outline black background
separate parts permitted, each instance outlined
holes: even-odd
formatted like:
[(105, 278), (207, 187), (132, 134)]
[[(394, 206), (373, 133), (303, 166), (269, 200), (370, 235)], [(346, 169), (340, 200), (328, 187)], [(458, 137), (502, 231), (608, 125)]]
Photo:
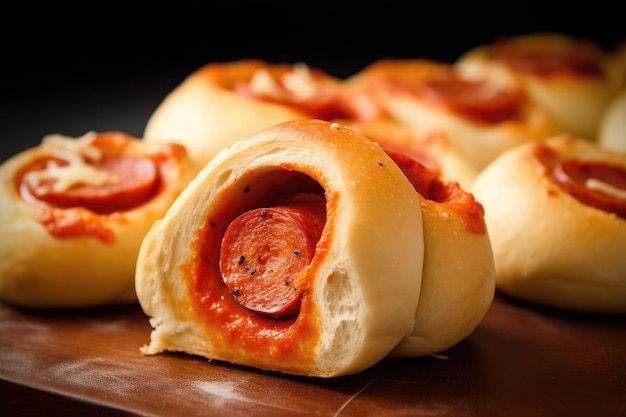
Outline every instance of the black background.
[(42, 6), (25, 2), (3, 12), (1, 64), (3, 68), (0, 110), (1, 160), (39, 142), (44, 134), (55, 133), (78, 136), (88, 131), (123, 130), (140, 138), (147, 119), (163, 98), (189, 74), (207, 62), (257, 58), (273, 62), (302, 61), (339, 77), (349, 76), (375, 60), (388, 57), (411, 58), (424, 57), (451, 62), (472, 47), (491, 42), (498, 37), (541, 31), (555, 31), (596, 41), (609, 49), (626, 37), (626, 23), (618, 2), (513, 2), (475, 3), (377, 1), (373, 4), (324, 0), (315, 2), (280, 1), (267, 3), (238, 0), (222, 2), (175, 0), (166, 2), (88, 2), (69, 5), (51, 2)]

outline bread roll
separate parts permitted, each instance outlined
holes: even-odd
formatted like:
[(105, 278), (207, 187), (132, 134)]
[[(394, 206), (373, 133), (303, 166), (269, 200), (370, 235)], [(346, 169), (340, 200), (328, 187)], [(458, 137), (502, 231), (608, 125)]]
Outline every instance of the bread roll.
[(524, 144), (501, 155), (479, 174), (473, 183), (472, 192), (485, 207), (485, 216), (492, 243), (496, 267), (496, 283), (499, 290), (516, 298), (557, 309), (584, 313), (621, 314), (626, 313), (626, 262), (624, 256), (626, 245), (626, 155), (613, 152), (585, 139), (569, 134), (564, 134), (544, 140)]
[[(327, 377), (356, 373), (380, 361), (413, 330), (420, 291), (424, 252), (424, 238), (419, 196), (401, 170), (379, 145), (345, 127), (319, 119), (281, 123), (231, 145), (213, 158), (181, 194), (162, 219), (156, 222), (144, 239), (137, 262), (136, 285), (139, 301), (153, 328), (149, 344), (141, 348), (144, 354), (177, 351), (287, 374)], [(302, 223), (275, 233), (260, 223), (277, 221), (290, 199), (299, 199), (302, 193), (323, 200), (321, 216), (317, 210), (316, 221), (302, 221), (301, 206), (290, 215)], [(294, 269), (285, 263), (307, 252), (309, 259)], [(295, 236), (310, 235), (299, 244)], [(272, 273), (265, 266), (280, 264)], [(265, 256), (267, 251), (275, 250), (276, 256)]]
[(312, 118), (331, 118), (338, 99), (340, 81), (322, 70), (309, 67), (302, 63), (288, 64), (249, 59), (230, 62), (210, 62), (189, 75), (167, 95), (150, 117), (144, 130), (143, 139), (149, 142), (178, 142), (186, 147), (199, 170), (221, 149), (262, 129), (284, 121)]
[(41, 308), (72, 308), (136, 302), (134, 283), (135, 262), (141, 241), (154, 220), (162, 216), (178, 194), (191, 178), (191, 164), (183, 147), (172, 144), (148, 144), (121, 132), (90, 132), (80, 138), (71, 138), (55, 135), (46, 136), (40, 144), (11, 157), (0, 166), (0, 295), (0, 299), (21, 306)]
[(552, 32), (541, 32), (500, 39), (489, 45), (480, 45), (468, 51), (459, 58), (455, 65), (464, 76), (476, 79), (485, 79), (506, 84), (520, 83), (535, 103), (551, 115), (568, 132), (589, 140), (596, 140), (600, 119), (608, 102), (624, 82), (625, 73), (617, 61), (597, 44), (583, 39)]
[(561, 127), (550, 117), (530, 101), (519, 87), (514, 85), (505, 86), (487, 81), (476, 81), (462, 78), (454, 66), (446, 63), (423, 59), (382, 59), (371, 64), (346, 80), (345, 95), (352, 93), (352, 99), (344, 100), (353, 105), (358, 120), (390, 117), (410, 127), (422, 138), (433, 133), (444, 134), (451, 146), (474, 170), (479, 171), (496, 156), (505, 150), (530, 140), (546, 137), (562, 131)]

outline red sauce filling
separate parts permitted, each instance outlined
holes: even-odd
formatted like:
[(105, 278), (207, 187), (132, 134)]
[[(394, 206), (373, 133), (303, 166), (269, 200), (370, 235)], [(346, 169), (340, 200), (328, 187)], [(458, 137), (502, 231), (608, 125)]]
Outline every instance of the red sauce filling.
[[(219, 204), (221, 208), (197, 233), (197, 238), (192, 244), (191, 253), (200, 254), (189, 259), (182, 267), (189, 278), (188, 285), (194, 311), (198, 314), (205, 327), (207, 336), (222, 353), (237, 358), (244, 348), (251, 365), (255, 364), (255, 358), (260, 361), (272, 360), (305, 364), (314, 362), (314, 352), (312, 346), (316, 346), (319, 335), (316, 310), (310, 300), (314, 276), (327, 251), (328, 242), (326, 238), (313, 236), (305, 241), (307, 245), (315, 240), (314, 256), (307, 255), (309, 263), (298, 271), (297, 308), (292, 311), (289, 297), (285, 297), (277, 315), (268, 308), (268, 304), (261, 303), (261, 307), (247, 308), (248, 301), (240, 302), (233, 292), (232, 281), (228, 278), (224, 279), (220, 270), (222, 242), (230, 226), (239, 216), (239, 212), (254, 211), (261, 202), (254, 203), (249, 210), (223, 193)], [(314, 187), (305, 184), (301, 186), (294, 182), (273, 195), (293, 196), (293, 190), (307, 190)], [(284, 199), (274, 200), (263, 197), (263, 205), (273, 207), (284, 203)], [(326, 195), (324, 199), (327, 206), (326, 213), (334, 211), (333, 195)], [(324, 219), (326, 223), (333, 221), (331, 216)]]

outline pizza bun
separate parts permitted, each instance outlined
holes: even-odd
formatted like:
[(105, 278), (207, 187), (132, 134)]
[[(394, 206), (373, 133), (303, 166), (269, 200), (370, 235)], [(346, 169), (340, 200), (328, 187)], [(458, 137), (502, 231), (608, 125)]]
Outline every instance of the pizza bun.
[(539, 32), (500, 39), (490, 45), (481, 45), (471, 49), (462, 55), (454, 64), (464, 76), (476, 79), (485, 79), (507, 84), (521, 84), (534, 102), (548, 113), (568, 132), (589, 140), (595, 140), (601, 116), (611, 98), (624, 82), (625, 73), (619, 62), (598, 45), (586, 40), (554, 32)]
[(626, 264), (624, 256), (626, 245), (626, 156), (603, 148), (597, 144), (570, 134), (563, 134), (545, 140), (529, 143), (508, 151), (495, 160), (477, 176), (472, 186), (472, 193), (485, 207), (485, 216), (492, 243), (496, 267), (496, 285), (500, 291), (523, 300), (563, 310), (587, 313), (614, 314), (626, 314)]
[(150, 117), (144, 129), (143, 138), (149, 142), (178, 142), (185, 146), (199, 169), (223, 148), (266, 127), (285, 121), (312, 118), (322, 118), (337, 101), (335, 89), (340, 85), (340, 81), (319, 69), (309, 67), (302, 63), (290, 64), (277, 64), (251, 58), (230, 62), (210, 62), (189, 75), (167, 95)]
[(178, 194), (191, 178), (192, 170), (184, 148), (174, 144), (148, 144), (121, 132), (90, 132), (80, 138), (71, 138), (55, 135), (46, 136), (40, 144), (15, 155), (0, 165), (0, 245), (0, 299), (19, 306), (39, 308), (60, 308), (87, 307), (136, 302), (134, 283), (135, 262), (141, 241), (154, 220), (162, 216)]
[[(420, 289), (424, 250), (423, 230), (419, 196), (397, 165), (380, 146), (365, 137), (335, 123), (312, 119), (275, 125), (225, 148), (205, 166), (169, 209), (163, 219), (156, 222), (144, 239), (137, 262), (136, 285), (139, 301), (153, 328), (149, 344), (142, 348), (143, 354), (177, 351), (278, 372), (310, 376), (329, 377), (359, 372), (382, 359), (413, 330)], [(305, 215), (291, 213), (301, 224), (271, 233), (286, 207), (298, 199), (309, 200)], [(293, 267), (285, 266), (296, 258), (303, 262)]]
[(421, 137), (436, 133), (444, 134), (453, 150), (462, 157), (473, 170), (479, 171), (503, 151), (530, 140), (541, 139), (561, 132), (562, 128), (555, 120), (529, 100), (519, 86), (506, 86), (486, 81), (475, 81), (461, 77), (453, 65), (425, 59), (384, 59), (372, 63), (346, 81), (346, 90), (350, 89), (362, 91), (361, 96), (366, 95), (369, 99), (361, 98), (358, 102), (369, 102), (368, 109), (378, 105), (380, 117), (388, 116), (410, 127)]
[(386, 118), (365, 121), (342, 119), (336, 121), (349, 127), (359, 133), (380, 144), (384, 149), (401, 153), (410, 157), (421, 163), (443, 181), (457, 181), (463, 189), (467, 189), (479, 171), (467, 162), (451, 145), (444, 132), (434, 132), (421, 136), (408, 126), (392, 119)]
[(455, 345), (470, 335), (480, 323), (492, 304), (495, 293), (495, 262), (485, 221), (483, 206), (469, 193), (463, 190), (457, 182), (440, 180), (434, 173), (429, 181), (426, 174), (418, 175), (420, 186), (415, 187), (420, 191), (424, 234), (424, 264), (420, 297), (415, 315), (415, 325), (411, 333), (394, 348), (388, 357), (414, 357), (439, 353)]
[(619, 152), (626, 153), (626, 87), (616, 94), (606, 108), (601, 120), (597, 140), (600, 145), (606, 148)]

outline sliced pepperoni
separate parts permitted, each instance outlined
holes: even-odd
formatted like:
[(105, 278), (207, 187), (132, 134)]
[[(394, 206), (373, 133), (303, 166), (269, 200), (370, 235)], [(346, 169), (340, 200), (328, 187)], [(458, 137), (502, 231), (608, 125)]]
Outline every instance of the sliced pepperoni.
[(110, 180), (102, 185), (98, 185), (78, 183), (65, 190), (60, 191), (54, 190), (54, 181), (48, 181), (35, 186), (28, 186), (29, 193), (36, 198), (49, 204), (61, 207), (84, 207), (98, 213), (109, 213), (130, 208), (140, 204), (149, 198), (155, 191), (159, 184), (159, 175), (157, 163), (149, 158), (143, 158), (119, 156), (107, 156), (97, 162), (89, 163), (92, 167), (109, 174)]
[(510, 89), (497, 88), (485, 82), (464, 80), (450, 77), (452, 78), (423, 80), (417, 86), (417, 90), (420, 96), (426, 100), (442, 104), (449, 108), (474, 120), (485, 123), (497, 123), (517, 117), (523, 97), (522, 93), (516, 90)]
[(294, 318), (299, 312), (305, 277), (303, 271), (313, 258), (316, 246), (325, 224), (325, 198), (317, 194), (296, 194), (272, 207), (254, 209), (239, 216), (228, 227), (222, 241), (220, 256), (220, 272), (229, 291), (238, 302), (251, 311), (281, 319)]
[[(566, 191), (583, 203), (601, 210), (614, 213), (622, 218), (626, 218), (626, 198), (622, 197), (626, 190), (626, 168), (600, 162), (573, 160), (568, 160), (557, 165), (553, 170), (553, 175), (558, 184)], [(609, 186), (605, 187), (593, 186), (592, 179)], [(617, 190), (612, 194), (609, 189)]]

